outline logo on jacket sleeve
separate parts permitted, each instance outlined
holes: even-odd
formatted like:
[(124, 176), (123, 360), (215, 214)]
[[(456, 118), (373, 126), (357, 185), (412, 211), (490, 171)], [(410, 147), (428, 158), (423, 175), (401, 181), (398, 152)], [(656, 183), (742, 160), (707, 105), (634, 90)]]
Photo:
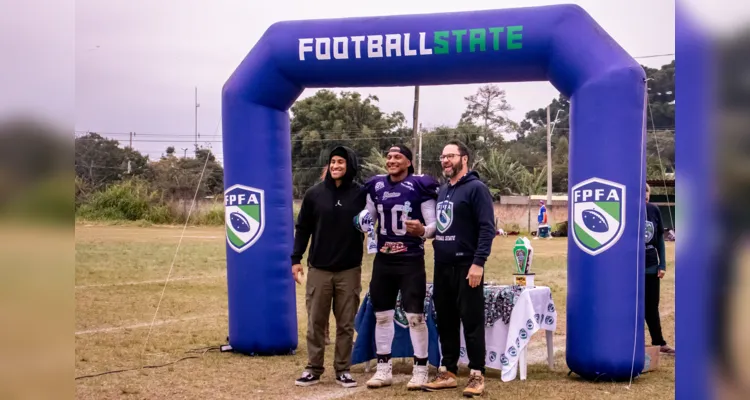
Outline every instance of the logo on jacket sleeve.
[(225, 218), (227, 242), (230, 247), (238, 253), (243, 251), (252, 246), (262, 235), (264, 228), (264, 190), (241, 185), (234, 185), (225, 190)]
[(445, 200), (438, 203), (436, 208), (437, 212), (437, 222), (436, 226), (438, 231), (441, 233), (445, 233), (452, 224), (453, 216), (453, 202)]
[(614, 245), (621, 238), (625, 225), (625, 199), (626, 189), (624, 185), (614, 182), (598, 178), (591, 178), (573, 186), (571, 191), (573, 195), (572, 211), (574, 223), (572, 230), (574, 241), (581, 250), (593, 256), (600, 254)]

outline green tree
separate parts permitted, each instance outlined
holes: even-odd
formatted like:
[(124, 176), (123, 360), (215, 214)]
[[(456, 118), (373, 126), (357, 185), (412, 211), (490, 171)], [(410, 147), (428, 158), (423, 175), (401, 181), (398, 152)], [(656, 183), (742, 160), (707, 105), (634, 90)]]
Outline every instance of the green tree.
[(406, 120), (402, 112), (384, 113), (377, 104), (379, 98), (371, 95), (364, 98), (357, 92), (342, 92), (337, 94), (329, 90), (320, 90), (314, 95), (296, 102), (291, 108), (292, 153), (294, 194), (298, 198), (311, 186), (319, 181), (321, 169), (327, 161), (330, 150), (339, 145), (345, 145), (351, 148), (359, 155), (360, 159), (369, 154), (372, 148), (383, 149), (393, 144), (408, 143), (412, 133), (405, 125)]
[[(674, 171), (675, 165), (674, 149), (675, 103), (675, 60), (657, 69), (642, 66), (647, 76), (648, 82), (647, 128), (648, 132), (647, 147), (647, 168), (649, 177), (663, 177), (663, 172), (669, 173)], [(517, 138), (508, 145), (514, 158), (527, 168), (541, 167), (546, 165), (547, 107), (527, 112), (524, 119), (519, 123)], [(553, 191), (560, 192), (567, 192), (568, 161), (567, 157), (568, 149), (570, 101), (561, 94), (548, 104), (551, 119), (558, 118), (552, 127), (553, 175)]]
[(497, 85), (491, 84), (480, 86), (475, 94), (464, 98), (467, 104), (466, 109), (462, 115), (461, 120), (462, 123), (471, 123), (471, 125), (481, 127), (481, 131), (485, 137), (494, 136), (505, 131), (511, 123), (506, 113), (513, 109), (506, 99), (506, 92)]
[(148, 166), (148, 157), (129, 147), (121, 148), (117, 140), (107, 139), (96, 133), (90, 132), (82, 136), (75, 138), (75, 174), (92, 189), (98, 189), (111, 183), (119, 181), (126, 177), (134, 177), (143, 175), (146, 171)]
[(673, 173), (675, 169), (675, 134), (671, 131), (657, 131), (653, 132), (649, 132), (646, 145), (647, 161), (647, 175), (649, 179), (665, 179), (667, 173)]
[[(214, 155), (207, 149), (197, 149), (195, 158), (176, 157), (174, 152), (169, 152), (158, 161), (150, 164), (147, 177), (153, 188), (160, 192), (164, 201), (191, 201), (198, 191), (197, 195), (199, 199), (208, 196), (223, 194), (223, 168), (215, 159)], [(200, 180), (200, 188), (198, 185)]]
[(553, 186), (552, 188), (553, 192), (562, 193), (567, 193), (568, 189), (568, 168), (569, 146), (567, 137), (562, 136), (557, 138), (552, 157), (553, 161), (552, 168), (552, 180)]
[(674, 129), (675, 125), (675, 60), (668, 64), (664, 65), (659, 69), (642, 66), (647, 75), (648, 83), (648, 102), (650, 106), (647, 117), (649, 130), (656, 128), (656, 130), (670, 129)]
[[(557, 121), (554, 126), (555, 130), (552, 134), (568, 136), (570, 102), (564, 95), (560, 94), (557, 99), (553, 99), (548, 106), (550, 109), (550, 119), (554, 120), (557, 115)], [(547, 117), (547, 107), (530, 111), (526, 113), (525, 118), (519, 125), (519, 133), (518, 138), (520, 139), (533, 132), (540, 132), (543, 128), (546, 139)]]
[(373, 147), (370, 151), (369, 155), (365, 157), (362, 164), (363, 180), (366, 180), (376, 175), (385, 174), (387, 173), (386, 164), (387, 159), (383, 153), (377, 148)]
[(511, 195), (519, 191), (522, 178), (527, 171), (518, 161), (514, 160), (510, 149), (503, 152), (497, 149), (490, 149), (479, 165), (480, 175), (488, 186), (493, 194), (496, 198), (501, 195)]
[(519, 184), (519, 190), (521, 194), (530, 195), (541, 194), (546, 186), (547, 180), (547, 169), (545, 165), (543, 168), (534, 168), (532, 171), (524, 170), (520, 177)]

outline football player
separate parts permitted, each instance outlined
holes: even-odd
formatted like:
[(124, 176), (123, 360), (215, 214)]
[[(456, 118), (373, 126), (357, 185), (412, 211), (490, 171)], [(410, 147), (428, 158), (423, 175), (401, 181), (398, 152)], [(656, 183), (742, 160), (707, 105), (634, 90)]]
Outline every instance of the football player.
[(394, 146), (388, 150), (386, 166), (389, 174), (372, 177), (365, 186), (367, 213), (371, 216), (377, 238), (377, 244), (370, 287), (370, 297), (376, 316), (375, 334), (377, 358), (377, 371), (367, 383), (368, 388), (377, 388), (392, 385), (391, 345), (395, 334), (394, 317), (398, 294), (401, 293), (402, 305), (407, 317), (410, 335), (414, 351), (414, 362), (412, 376), (406, 387), (410, 390), (418, 390), (428, 382), (428, 332), (424, 315), (424, 301), (426, 293), (426, 279), (424, 253), (424, 240), (434, 236), (436, 220), (435, 214), (438, 183), (434, 178), (414, 174), (411, 151), (406, 146)]

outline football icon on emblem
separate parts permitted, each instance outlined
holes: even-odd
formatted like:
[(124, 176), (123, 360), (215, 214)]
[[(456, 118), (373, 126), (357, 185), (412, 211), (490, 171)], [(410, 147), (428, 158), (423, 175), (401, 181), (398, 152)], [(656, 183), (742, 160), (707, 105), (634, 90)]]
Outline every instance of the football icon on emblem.
[(236, 231), (241, 232), (250, 232), (250, 225), (247, 219), (241, 213), (237, 212), (230, 213), (230, 221), (232, 226)]
[(445, 212), (440, 212), (439, 217), (441, 223), (445, 225), (447, 225), (450, 220), (451, 219), (447, 216)]
[(609, 231), (609, 226), (607, 222), (605, 217), (599, 212), (595, 210), (591, 209), (589, 210), (583, 210), (582, 215), (583, 221), (586, 227), (593, 232), (602, 233)]

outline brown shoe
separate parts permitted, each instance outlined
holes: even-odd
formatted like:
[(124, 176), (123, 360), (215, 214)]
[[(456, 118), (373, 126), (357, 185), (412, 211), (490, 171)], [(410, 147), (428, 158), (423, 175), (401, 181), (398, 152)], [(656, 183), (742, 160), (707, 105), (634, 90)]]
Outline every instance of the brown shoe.
[(472, 370), (469, 376), (466, 388), (464, 389), (463, 394), (466, 397), (482, 396), (484, 389), (484, 377), (481, 372), (476, 370)]
[(447, 370), (445, 367), (441, 366), (439, 369), (437, 374), (434, 379), (430, 382), (421, 386), (424, 391), (437, 391), (447, 389), (453, 389), (457, 388), (456, 375)]

